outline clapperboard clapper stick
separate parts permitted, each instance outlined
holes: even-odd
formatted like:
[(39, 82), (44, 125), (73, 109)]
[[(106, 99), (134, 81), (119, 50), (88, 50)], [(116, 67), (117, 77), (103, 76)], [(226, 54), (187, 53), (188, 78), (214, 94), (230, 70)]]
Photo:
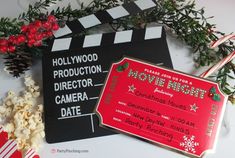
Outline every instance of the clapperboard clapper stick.
[[(151, 62), (156, 64), (160, 63), (168, 68), (172, 68), (172, 63), (166, 41), (166, 37), (165, 30), (160, 26), (136, 30), (129, 30), (111, 33), (95, 34), (78, 37), (71, 37), (54, 39), (49, 47), (50, 51), (43, 54), (43, 78), (45, 114), (45, 124), (46, 138), (47, 142), (52, 143), (80, 139), (90, 138), (114, 134), (112, 131), (99, 127), (98, 116), (93, 112), (98, 99), (111, 63), (118, 61), (124, 57), (122, 56), (127, 56), (136, 58)], [(66, 128), (66, 134), (64, 131)]]
[(97, 13), (86, 16), (67, 23), (64, 27), (55, 32), (54, 33), (55, 38), (61, 37), (67, 35), (74, 33), (79, 33), (89, 28), (93, 27), (97, 25), (108, 23), (120, 18), (126, 17), (128, 16), (137, 14), (149, 9), (156, 7), (156, 2), (153, 0), (138, 0), (133, 2), (124, 4), (113, 8), (102, 11), (98, 11)]

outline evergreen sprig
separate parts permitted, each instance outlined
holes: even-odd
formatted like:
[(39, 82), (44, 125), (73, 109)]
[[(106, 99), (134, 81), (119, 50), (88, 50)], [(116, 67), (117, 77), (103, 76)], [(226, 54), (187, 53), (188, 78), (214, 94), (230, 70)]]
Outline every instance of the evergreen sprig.
[(57, 1), (62, 1), (60, 0), (40, 0), (33, 5), (30, 4), (27, 11), (22, 13), (22, 14), (19, 15), (18, 19), (21, 20), (22, 20), (26, 22), (31, 22), (37, 19), (40, 19), (42, 15), (44, 15), (43, 11), (46, 11), (48, 7), (50, 7), (51, 4), (56, 4)]
[(15, 18), (13, 19), (11, 19), (7, 17), (1, 17), (0, 20), (0, 37), (9, 37), (7, 36), (18, 34), (20, 31), (20, 26), (24, 23), (19, 21)]
[[(194, 59), (197, 66), (205, 66), (217, 62), (230, 53), (235, 50), (235, 45), (230, 41), (221, 45), (216, 49), (211, 49), (209, 46), (212, 41), (216, 40), (225, 34), (219, 31), (216, 31), (215, 25), (208, 22), (209, 19), (214, 17), (205, 17), (204, 12), (205, 12), (204, 8), (196, 10), (194, 1), (185, 2), (185, 0), (158, 0), (155, 8), (135, 16), (131, 16), (114, 21), (109, 25), (115, 30), (137, 28), (143, 28), (149, 23), (155, 22), (163, 25), (181, 40), (183, 41), (192, 48), (194, 55)], [(20, 31), (19, 29), (23, 22), (28, 23), (40, 18), (44, 15), (51, 14), (55, 15), (60, 20), (68, 21), (103, 10), (119, 5), (121, 3), (128, 3), (134, 0), (95, 0), (85, 7), (82, 3), (80, 9), (72, 9), (70, 5), (66, 7), (59, 7), (51, 12), (45, 12), (50, 5), (56, 3), (61, 0), (41, 0), (33, 5), (29, 5), (29, 8), (27, 12), (21, 14), (18, 19), (11, 20), (8, 18), (0, 18), (0, 37), (5, 37), (11, 34), (16, 34)], [(220, 83), (222, 90), (230, 96), (229, 100), (235, 104), (235, 89), (234, 85), (230, 84), (228, 80), (230, 79), (234, 79), (235, 69), (235, 65), (231, 62), (221, 68), (215, 76), (216, 81)], [(43, 51), (39, 48), (36, 47), (29, 50), (38, 54)]]

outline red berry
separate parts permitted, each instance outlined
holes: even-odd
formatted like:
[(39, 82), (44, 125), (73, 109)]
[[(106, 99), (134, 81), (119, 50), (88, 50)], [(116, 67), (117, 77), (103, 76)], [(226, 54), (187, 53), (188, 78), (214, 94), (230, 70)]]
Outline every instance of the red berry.
[(33, 39), (34, 39), (35, 35), (31, 33), (28, 33), (27, 36), (28, 40)]
[(43, 38), (43, 37), (42, 33), (38, 33), (35, 35), (35, 39), (38, 40), (42, 40)]
[(21, 32), (25, 33), (26, 31), (27, 33), (28, 27), (29, 26), (24, 25), (22, 25), (21, 28)]
[(8, 51), (12, 53), (13, 52), (16, 50), (16, 47), (12, 45), (11, 44), (8, 48)]
[(4, 46), (8, 45), (8, 40), (4, 39), (0, 39), (0, 46)]
[(35, 34), (37, 32), (37, 28), (35, 27), (31, 27), (29, 30), (30, 33)]
[(34, 23), (35, 26), (37, 27), (41, 27), (42, 26), (42, 22), (40, 20), (36, 20)]
[(215, 95), (213, 93), (209, 93), (208, 95), (209, 97), (213, 97)]
[(46, 38), (47, 37), (47, 33), (45, 32), (42, 33), (43, 38)]
[(53, 32), (51, 31), (49, 31), (45, 34), (47, 34), (47, 37), (49, 37), (53, 36)]
[(28, 30), (36, 26), (33, 25), (33, 23), (30, 23), (29, 25), (28, 23)]
[(17, 40), (19, 44), (21, 44), (25, 42), (26, 41), (26, 37), (23, 35), (18, 35)]
[(8, 39), (9, 43), (16, 44), (17, 43), (16, 38), (14, 35), (11, 35), (11, 37), (10, 35)]
[(30, 47), (32, 47), (36, 41), (33, 39), (29, 39), (27, 45)]
[(15, 38), (14, 34), (13, 36), (12, 34), (10, 37), (9, 35), (8, 41), (12, 43), (13, 41), (14, 43)]
[(51, 24), (48, 22), (44, 22), (43, 25), (43, 27), (47, 30), (51, 29)]
[(34, 44), (28, 43), (27, 42), (28, 47), (32, 47), (33, 45)]
[(8, 47), (4, 45), (0, 45), (0, 52), (5, 53), (7, 52), (8, 48)]
[(59, 25), (57, 23), (53, 23), (52, 26), (52, 30), (55, 31), (59, 29)]
[(49, 21), (47, 22), (55, 22), (56, 21), (56, 17), (53, 15), (49, 15), (47, 20)]
[(38, 41), (34, 43), (34, 46), (41, 46), (42, 45), (42, 41)]

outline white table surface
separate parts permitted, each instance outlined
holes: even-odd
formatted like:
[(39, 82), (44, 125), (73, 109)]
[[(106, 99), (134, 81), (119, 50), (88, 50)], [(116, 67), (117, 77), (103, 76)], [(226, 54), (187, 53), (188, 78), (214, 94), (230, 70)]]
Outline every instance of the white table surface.
[[(187, 157), (144, 142), (124, 135), (118, 134), (120, 135), (102, 137), (54, 144), (48, 144), (44, 142), (39, 154), (43, 158), (49, 158), (53, 157), (60, 158), (110, 158), (108, 157), (117, 158), (128, 158), (132, 157), (139, 158), (185, 158)], [(197, 8), (204, 7), (208, 16), (214, 15), (215, 19), (209, 20), (213, 23), (216, 23), (219, 30), (228, 34), (235, 31), (235, 0), (196, 0)], [(235, 154), (234, 146), (235, 144), (235, 106), (228, 104), (227, 107), (227, 112), (226, 116), (229, 124), (229, 131), (223, 127), (222, 127), (215, 153), (206, 155), (205, 158), (232, 158)], [(174, 68), (185, 72), (199, 74), (202, 70), (195, 70), (191, 51), (186, 45), (172, 37), (168, 36), (167, 39), (169, 48), (173, 62)], [(0, 97), (4, 96), (8, 90), (19, 91), (23, 89), (23, 79), (21, 78), (16, 79), (7, 74), (3, 70), (3, 60), (0, 58)], [(34, 2), (36, 0), (1, 0), (0, 11), (0, 17), (6, 16), (13, 17), (17, 17), (18, 14), (26, 9), (26, 5), (30, 2)], [(27, 72), (27, 74), (31, 74), (38, 83), (42, 86), (42, 82), (41, 61), (35, 61), (31, 71)], [(60, 6), (65, 5), (65, 6), (70, 2), (73, 8), (78, 8), (79, 6), (76, 0), (65, 0), (59, 3)], [(51, 152), (58, 149), (68, 151), (65, 153)], [(76, 152), (72, 153), (67, 150), (75, 150), (80, 151), (80, 153)], [(53, 9), (55, 6), (51, 6)], [(65, 133), (66, 135), (66, 128)]]

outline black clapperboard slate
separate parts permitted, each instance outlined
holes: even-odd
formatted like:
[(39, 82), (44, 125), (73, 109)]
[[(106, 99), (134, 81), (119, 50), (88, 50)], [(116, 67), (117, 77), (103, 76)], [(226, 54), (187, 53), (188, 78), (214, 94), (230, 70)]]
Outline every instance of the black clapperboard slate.
[[(44, 102), (46, 139), (48, 143), (53, 143), (81, 139), (110, 135), (115, 133), (99, 126), (99, 120), (94, 111), (101, 90), (107, 74), (110, 67), (111, 63), (121, 60), (125, 56), (132, 57), (158, 64), (161, 63), (167, 67), (172, 68), (172, 64), (166, 41), (165, 30), (161, 27), (152, 27), (146, 29), (121, 31), (121, 32), (88, 35), (83, 37), (70, 37), (55, 39), (52, 43), (49, 48), (50, 51), (44, 53), (42, 62), (43, 76), (43, 88)], [(69, 33), (66, 29), (56, 35), (58, 37), (63, 36)], [(66, 88), (58, 89), (59, 85), (66, 87)], [(72, 82), (77, 88), (71, 87)], [(69, 29), (73, 28), (71, 24)]]

